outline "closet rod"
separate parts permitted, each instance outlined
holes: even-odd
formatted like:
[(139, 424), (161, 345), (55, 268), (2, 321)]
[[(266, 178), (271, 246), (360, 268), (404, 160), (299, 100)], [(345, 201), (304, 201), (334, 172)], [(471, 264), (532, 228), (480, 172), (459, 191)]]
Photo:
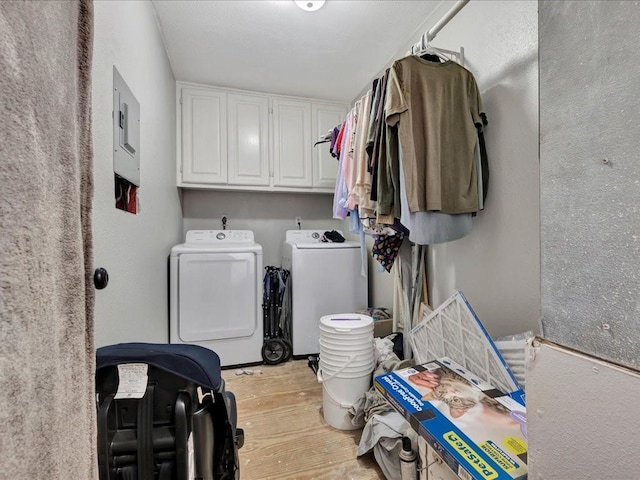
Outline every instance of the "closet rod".
[(454, 6), (427, 32), (426, 37), (427, 43), (431, 42), (437, 35), (444, 26), (471, 0), (458, 0)]

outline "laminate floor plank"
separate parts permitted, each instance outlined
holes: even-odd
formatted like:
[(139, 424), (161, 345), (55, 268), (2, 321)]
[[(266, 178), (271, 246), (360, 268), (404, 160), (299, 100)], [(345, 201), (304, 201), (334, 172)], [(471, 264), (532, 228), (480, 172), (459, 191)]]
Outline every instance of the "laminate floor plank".
[(237, 369), (223, 370), (222, 375), (226, 383), (226, 389), (235, 393), (238, 407), (238, 426), (245, 430), (245, 443), (240, 452), (241, 480), (385, 480), (383, 475), (371, 453), (359, 458), (355, 457), (362, 430), (349, 431), (336, 429), (327, 424), (322, 414), (322, 386), (309, 368), (306, 360), (293, 360), (280, 365), (248, 367), (254, 375), (236, 375)]

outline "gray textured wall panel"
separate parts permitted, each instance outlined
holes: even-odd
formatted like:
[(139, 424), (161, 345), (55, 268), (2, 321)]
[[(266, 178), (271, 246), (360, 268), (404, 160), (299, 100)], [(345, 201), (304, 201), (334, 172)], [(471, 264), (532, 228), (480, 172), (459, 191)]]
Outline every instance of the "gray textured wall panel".
[(539, 7), (540, 109), (541, 135), (541, 293), (544, 336), (550, 339), (619, 363), (640, 367), (640, 2), (541, 1)]

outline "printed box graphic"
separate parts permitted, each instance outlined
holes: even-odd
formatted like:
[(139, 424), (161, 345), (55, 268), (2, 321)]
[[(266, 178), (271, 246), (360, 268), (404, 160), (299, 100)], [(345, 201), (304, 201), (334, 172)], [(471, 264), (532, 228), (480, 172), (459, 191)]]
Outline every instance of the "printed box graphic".
[(459, 477), (464, 480), (525, 480), (527, 475), (526, 409), (521, 392), (511, 392), (507, 396), (448, 358), (433, 361), (375, 377), (375, 387), (409, 422), (412, 426)]

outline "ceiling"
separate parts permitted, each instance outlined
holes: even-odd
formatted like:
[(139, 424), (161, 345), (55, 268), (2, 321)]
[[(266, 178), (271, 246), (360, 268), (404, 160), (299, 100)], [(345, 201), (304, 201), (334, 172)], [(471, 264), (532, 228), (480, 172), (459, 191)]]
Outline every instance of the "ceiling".
[(292, 0), (216, 1), (152, 0), (176, 80), (279, 94), (345, 101), (351, 101), (398, 52), (401, 47), (423, 33), (421, 29), (427, 18), (439, 5), (441, 1), (330, 0), (317, 12), (309, 12), (299, 9)]

